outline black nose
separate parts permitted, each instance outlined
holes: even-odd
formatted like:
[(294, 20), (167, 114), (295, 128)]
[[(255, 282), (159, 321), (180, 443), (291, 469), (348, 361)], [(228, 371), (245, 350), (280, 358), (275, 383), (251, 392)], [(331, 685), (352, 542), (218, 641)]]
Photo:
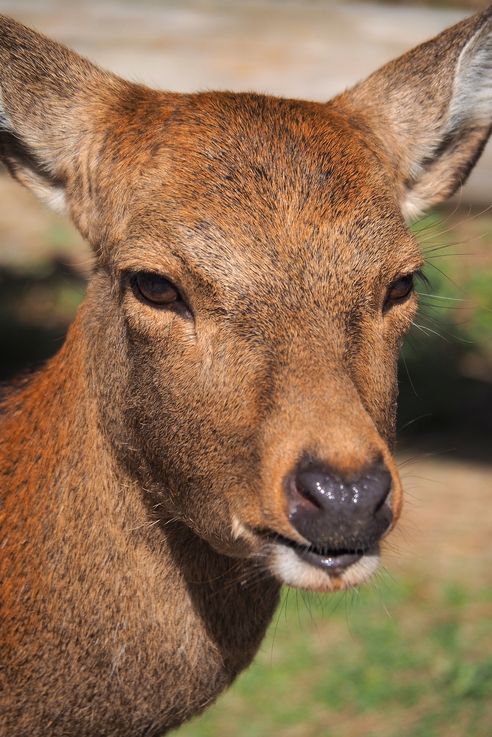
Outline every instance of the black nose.
[(312, 461), (300, 463), (295, 472), (289, 476), (286, 483), (289, 506), (289, 520), (296, 530), (314, 546), (331, 551), (363, 551), (373, 546), (390, 527), (392, 519), (392, 512), (387, 502), (391, 488), (391, 476), (385, 465), (380, 461), (367, 468), (359, 475), (350, 479), (342, 478), (321, 463)]

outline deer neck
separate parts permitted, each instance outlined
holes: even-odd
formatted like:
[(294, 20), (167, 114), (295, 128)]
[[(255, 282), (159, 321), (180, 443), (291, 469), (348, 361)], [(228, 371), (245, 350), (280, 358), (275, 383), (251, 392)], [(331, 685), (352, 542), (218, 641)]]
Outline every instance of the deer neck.
[[(23, 643), (37, 641), (40, 631), (53, 627), (54, 638), (44, 638), (33, 676), (33, 688), (40, 688), (56, 663), (61, 673), (71, 672), (70, 691), (55, 698), (77, 698), (97, 681), (100, 723), (116, 721), (122, 688), (129, 688), (128, 681), (139, 684), (140, 696), (124, 716), (126, 725), (158, 724), (160, 728), (176, 724), (204, 709), (254, 657), (277, 603), (279, 585), (268, 576), (260, 576), (250, 561), (235, 560), (217, 552), (178, 521), (154, 519), (145, 497), (145, 490), (120, 466), (99, 424), (97, 400), (92, 391), (82, 309), (60, 353), (19, 391), (14, 390), (8, 400), (3, 436), (10, 442), (7, 476), (10, 468), (11, 494), (7, 494), (6, 513), (18, 516), (17, 534), (28, 543), (15, 555), (17, 583), (31, 594), (31, 619), (17, 635)], [(66, 664), (60, 662), (61, 639), (66, 647)]]

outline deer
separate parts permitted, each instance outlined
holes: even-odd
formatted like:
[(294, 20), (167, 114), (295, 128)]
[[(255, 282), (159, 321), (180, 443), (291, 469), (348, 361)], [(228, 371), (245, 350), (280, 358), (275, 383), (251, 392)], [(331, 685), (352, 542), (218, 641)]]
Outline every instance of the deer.
[(394, 457), (398, 352), (417, 310), (416, 282), (424, 265), (421, 250), (409, 227), (410, 219), (454, 194), (478, 160), (492, 128), (492, 5), (391, 62), (324, 104), (238, 92), (169, 93), (126, 81), (6, 16), (0, 19), (0, 153), (9, 173), (54, 209), (67, 213), (93, 249), (94, 262), (85, 297), (60, 351), (35, 372), (12, 382), (1, 397), (0, 526), (1, 637), (0, 734), (10, 737), (150, 737), (160, 735), (202, 712), (252, 661), (275, 610), (282, 584), (323, 593), (358, 586), (372, 576), (402, 507), (402, 487)]

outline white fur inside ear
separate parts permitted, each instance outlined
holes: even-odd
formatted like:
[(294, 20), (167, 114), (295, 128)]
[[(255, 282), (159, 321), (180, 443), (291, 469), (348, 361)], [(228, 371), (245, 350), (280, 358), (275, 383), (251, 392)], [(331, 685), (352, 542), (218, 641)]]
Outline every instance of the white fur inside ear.
[(0, 89), (0, 131), (11, 131), (12, 129), (10, 122), (7, 117), (4, 106), (1, 88)]
[(50, 190), (45, 192), (41, 197), (46, 204), (52, 209), (56, 212), (60, 214), (66, 214), (67, 211), (65, 193), (63, 189), (59, 188), (53, 188)]
[[(24, 171), (19, 167), (16, 174), (17, 178), (26, 186), (31, 189), (38, 198), (59, 214), (66, 214), (67, 212), (65, 193), (63, 188), (53, 186), (33, 172), (28, 170)], [(5, 112), (0, 88), (0, 132), (3, 131), (16, 135), (14, 129)]]
[(40, 176), (30, 169), (20, 166), (16, 166), (14, 175), (17, 180), (33, 192), (36, 197), (58, 213), (63, 215), (67, 213), (65, 193), (63, 188), (55, 186), (46, 179)]
[(460, 55), (457, 66), (446, 129), (446, 133), (454, 130), (464, 123), (469, 122), (478, 125), (492, 125), (492, 20), (488, 20), (475, 34), (465, 46)]
[(427, 205), (426, 201), (421, 197), (420, 197), (413, 192), (410, 192), (402, 203), (401, 210), (406, 223), (410, 224), (425, 212)]
[[(408, 192), (402, 204), (402, 213), (408, 223), (426, 211), (434, 199), (436, 183), (435, 177), (440, 175), (427, 176), (421, 164), (428, 157), (433, 157), (441, 144), (449, 138), (456, 139), (461, 131), (466, 132), (474, 129), (486, 131), (492, 124), (492, 19), (488, 19), (484, 23), (466, 44), (459, 55), (453, 82), (451, 99), (444, 121), (431, 138), (426, 140), (424, 148), (417, 152), (416, 159), (411, 175), (415, 185)], [(438, 167), (439, 154), (435, 160)]]

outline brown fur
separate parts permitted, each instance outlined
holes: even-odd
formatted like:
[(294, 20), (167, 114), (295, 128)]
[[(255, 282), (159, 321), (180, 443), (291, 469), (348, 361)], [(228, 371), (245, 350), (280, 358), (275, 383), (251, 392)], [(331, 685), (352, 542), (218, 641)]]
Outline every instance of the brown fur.
[[(461, 146), (447, 121), (459, 53), (477, 32), (481, 48), (491, 40), (491, 10), (464, 22), (375, 74), (366, 82), (326, 105), (232, 92), (174, 96), (124, 82), (6, 17), (0, 21), (1, 152), (13, 175), (45, 198), (62, 191), (72, 218), (94, 248), (96, 262), (87, 295), (63, 348), (38, 374), (10, 391), (3, 404), (0, 569), (2, 597), (0, 733), (7, 736), (154, 736), (202, 711), (252, 660), (276, 605), (280, 583), (269, 565), (270, 548), (252, 531), (265, 528), (302, 542), (288, 518), (283, 481), (305, 452), (321, 458), (341, 475), (351, 476), (381, 455), (392, 474), (395, 520), (401, 504), (401, 488), (391, 450), (394, 434), (397, 350), (416, 310), (415, 298), (382, 314), (388, 284), (420, 267), (423, 260), (400, 212), (411, 195), (428, 205), (449, 194), (475, 161), (490, 132), (490, 119), (465, 117)], [(129, 286), (130, 273), (140, 270), (155, 271), (171, 279), (186, 295), (195, 318), (140, 303)]]

